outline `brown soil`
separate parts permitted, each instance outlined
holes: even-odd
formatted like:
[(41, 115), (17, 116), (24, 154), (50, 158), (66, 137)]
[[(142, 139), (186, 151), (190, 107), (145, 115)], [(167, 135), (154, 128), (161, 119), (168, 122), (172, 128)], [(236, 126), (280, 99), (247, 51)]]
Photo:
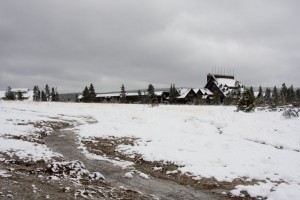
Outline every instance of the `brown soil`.
[[(108, 158), (113, 159), (119, 158), (125, 160), (133, 162), (135, 169), (152, 176), (157, 178), (171, 180), (183, 185), (187, 185), (193, 187), (197, 189), (208, 190), (214, 193), (220, 193), (226, 191), (226, 192), (230, 198), (240, 200), (238, 199), (253, 200), (257, 198), (252, 198), (246, 193), (244, 193), (245, 197), (231, 197), (229, 193), (230, 190), (234, 189), (234, 187), (241, 184), (244, 185), (252, 185), (258, 182), (258, 180), (253, 180), (250, 182), (245, 181), (246, 178), (242, 179), (243, 178), (236, 179), (231, 182), (220, 182), (213, 178), (201, 178), (200, 180), (196, 180), (189, 174), (182, 174), (178, 169), (180, 166), (173, 164), (175, 163), (161, 161), (151, 162), (144, 160), (141, 155), (135, 154), (134, 158), (116, 150), (118, 146), (122, 144), (134, 146), (135, 142), (139, 138), (134, 138), (124, 137), (118, 138), (112, 136), (108, 138), (96, 138), (92, 140), (88, 140), (82, 141), (87, 148), (88, 151), (92, 153), (108, 157)], [(177, 169), (177, 172), (167, 174), (168, 171), (173, 171)], [(160, 168), (160, 170), (154, 170), (154, 168)]]
[[(134, 199), (138, 200), (143, 199), (153, 199), (153, 197), (141, 193), (124, 187), (118, 187), (104, 180), (92, 180), (86, 177), (81, 178), (79, 182), (73, 180), (71, 176), (62, 178), (55, 180), (51, 179), (52, 175), (54, 175), (49, 168), (49, 164), (42, 161), (32, 162), (34, 161), (25, 161), (15, 157), (12, 158), (4, 153), (0, 153), (0, 170), (5, 171), (8, 177), (0, 176), (0, 199), (67, 199), (114, 199), (127, 200)], [(45, 130), (37, 133), (33, 133), (28, 136), (17, 136), (5, 135), (5, 137), (44, 144), (44, 139), (47, 135)], [(70, 124), (66, 122), (50, 122), (42, 121), (44, 122), (33, 123), (19, 123), (16, 125), (24, 125), (33, 124), (35, 127), (42, 128), (46, 126), (56, 130), (70, 126)], [(53, 158), (53, 161), (63, 161), (63, 158)]]
[(65, 178), (58, 180), (51, 180), (50, 178), (52, 174), (49, 171), (47, 165), (44, 161), (32, 162), (28, 163), (17, 159), (11, 159), (4, 162), (0, 162), (0, 170), (6, 170), (9, 177), (0, 177), (0, 199), (76, 199), (74, 198), (81, 199), (90, 198), (97, 199), (151, 199), (151, 198), (135, 191), (120, 187), (113, 186), (112, 184), (103, 180), (80, 179), (80, 184), (75, 184), (70, 178)]

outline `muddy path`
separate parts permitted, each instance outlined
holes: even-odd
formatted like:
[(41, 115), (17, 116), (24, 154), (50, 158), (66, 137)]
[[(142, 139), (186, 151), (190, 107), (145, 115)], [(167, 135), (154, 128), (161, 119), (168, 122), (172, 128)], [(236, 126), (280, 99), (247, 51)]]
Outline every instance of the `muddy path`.
[(158, 179), (151, 176), (149, 180), (136, 175), (132, 178), (128, 178), (124, 177), (125, 173), (132, 169), (124, 169), (111, 163), (107, 161), (92, 160), (86, 157), (78, 148), (78, 140), (74, 133), (71, 130), (61, 129), (46, 137), (45, 140), (46, 145), (54, 151), (59, 153), (63, 155), (66, 160), (78, 160), (84, 163), (85, 167), (90, 171), (95, 172), (99, 172), (104, 175), (106, 179), (116, 185), (139, 191), (146, 194), (154, 195), (160, 199), (183, 199), (187, 200), (192, 199), (214, 200), (229, 199), (225, 196), (221, 196), (216, 194), (213, 194), (199, 190), (167, 180)]

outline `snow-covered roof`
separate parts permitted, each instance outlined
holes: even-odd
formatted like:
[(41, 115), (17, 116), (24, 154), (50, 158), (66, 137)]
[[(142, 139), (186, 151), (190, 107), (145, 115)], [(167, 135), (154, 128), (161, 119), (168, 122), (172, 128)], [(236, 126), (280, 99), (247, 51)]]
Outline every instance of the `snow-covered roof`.
[(237, 81), (235, 79), (223, 78), (216, 78), (216, 81), (218, 85), (221, 85), (229, 87), (237, 87)]
[(177, 96), (178, 99), (185, 98), (192, 89), (186, 88), (181, 88), (177, 90), (179, 94), (178, 98)]
[(119, 92), (117, 93), (111, 93), (101, 94), (97, 94), (96, 97), (103, 97), (107, 98), (114, 97), (120, 97), (121, 93)]
[(202, 88), (200, 89), (203, 95), (213, 95), (213, 94), (209, 89), (205, 88)]
[(30, 90), (27, 88), (12, 88), (11, 91), (14, 92), (27, 92)]
[(197, 94), (198, 93), (200, 89), (198, 88), (193, 88), (193, 91)]

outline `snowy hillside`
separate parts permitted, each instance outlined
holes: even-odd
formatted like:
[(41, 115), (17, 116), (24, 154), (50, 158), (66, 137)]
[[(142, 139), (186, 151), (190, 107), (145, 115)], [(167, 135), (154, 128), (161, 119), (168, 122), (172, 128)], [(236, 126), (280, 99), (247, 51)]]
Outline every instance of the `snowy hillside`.
[[(272, 112), (262, 111), (251, 113), (235, 112), (235, 107), (211, 106), (171, 106), (165, 105), (152, 108), (146, 105), (89, 104), (42, 103), (30, 102), (6, 102), (0, 101), (0, 151), (8, 151), (9, 149), (29, 151), (30, 147), (26, 145), (11, 146), (11, 141), (2, 137), (8, 133), (18, 135), (27, 134), (30, 129), (25, 126), (15, 126), (16, 121), (24, 120), (28, 121), (49, 120), (53, 118), (76, 120), (82, 125), (76, 127), (76, 133), (82, 138), (112, 136), (121, 137), (125, 136), (140, 138), (135, 146), (121, 145), (118, 150), (129, 155), (136, 153), (142, 155), (145, 160), (152, 161), (169, 161), (181, 166), (179, 170), (183, 173), (190, 173), (196, 179), (213, 177), (219, 181), (225, 181), (230, 182), (237, 178), (242, 178), (248, 181), (257, 180), (257, 184), (252, 186), (239, 185), (231, 193), (238, 196), (242, 195), (240, 191), (247, 191), (250, 196), (256, 197), (261, 196), (270, 199), (295, 199), (300, 196), (300, 133), (300, 118), (288, 119), (283, 118), (281, 112)], [(42, 146), (35, 149), (40, 154), (48, 151), (47, 147)], [(87, 117), (97, 123), (90, 123), (82, 117)], [(45, 153), (46, 157), (51, 154)]]

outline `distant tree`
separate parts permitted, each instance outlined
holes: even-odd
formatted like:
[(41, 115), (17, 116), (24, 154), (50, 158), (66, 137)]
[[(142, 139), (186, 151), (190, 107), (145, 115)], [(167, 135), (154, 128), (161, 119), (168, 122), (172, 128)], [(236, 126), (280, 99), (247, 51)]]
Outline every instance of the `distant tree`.
[(51, 98), (50, 96), (51, 101), (56, 101), (56, 95), (54, 87), (52, 87), (51, 90)]
[(22, 100), (23, 99), (23, 95), (21, 91), (18, 91), (17, 94), (17, 98), (18, 100)]
[(257, 96), (257, 98), (263, 98), (263, 90), (261, 86), (259, 86), (259, 92)]
[(124, 84), (122, 84), (121, 89), (120, 99), (120, 103), (127, 103), (126, 94), (126, 92)]
[(271, 101), (271, 89), (267, 87), (265, 90), (265, 94), (264, 99), (266, 103), (270, 103)]
[(40, 91), (38, 86), (36, 84), (33, 89), (33, 101), (40, 101)]
[(169, 102), (172, 104), (176, 103), (176, 102), (178, 95), (175, 85), (176, 84), (171, 84), (169, 94)]
[(242, 96), (239, 101), (238, 104), (238, 110), (243, 110), (241, 111), (249, 112), (254, 111), (255, 107), (255, 98), (252, 92), (251, 91), (246, 89), (242, 94)]
[(296, 91), (295, 97), (296, 95), (296, 101), (299, 102), (300, 102), (300, 90), (299, 87)]
[(272, 92), (273, 106), (277, 106), (279, 102), (280, 98), (280, 95), (275, 85)]
[(50, 92), (50, 88), (49, 88), (48, 84), (46, 84), (45, 89), (45, 93), (47, 101), (50, 101), (51, 96)]
[(252, 86), (251, 85), (249, 90), (254, 97), (254, 90)]
[(256, 100), (257, 104), (263, 104), (264, 102), (263, 90), (261, 86), (259, 86), (259, 90), (258, 94), (256, 98), (258, 99)]
[(96, 95), (94, 87), (92, 83), (91, 82), (89, 89), (88, 88), (89, 92), (89, 98), (88, 102), (95, 102), (96, 100)]
[(148, 92), (147, 97), (147, 103), (151, 105), (152, 106), (156, 105), (157, 103), (158, 105), (157, 98), (155, 92), (154, 86), (151, 84), (149, 84), (147, 91)]
[(286, 104), (287, 102), (287, 96), (288, 90), (285, 83), (283, 83), (280, 91), (280, 100), (281, 104)]
[(8, 100), (15, 100), (16, 98), (12, 91), (11, 92), (11, 88), (9, 85), (8, 88), (6, 90), (5, 95), (5, 99)]
[(292, 84), (287, 90), (287, 102), (290, 103), (294, 102), (295, 100), (295, 92)]
[(41, 101), (47, 101), (47, 97), (46, 93), (42, 90), (41, 95)]
[(90, 102), (90, 96), (89, 89), (87, 87), (87, 85), (83, 91), (82, 96), (82, 101), (85, 102)]

